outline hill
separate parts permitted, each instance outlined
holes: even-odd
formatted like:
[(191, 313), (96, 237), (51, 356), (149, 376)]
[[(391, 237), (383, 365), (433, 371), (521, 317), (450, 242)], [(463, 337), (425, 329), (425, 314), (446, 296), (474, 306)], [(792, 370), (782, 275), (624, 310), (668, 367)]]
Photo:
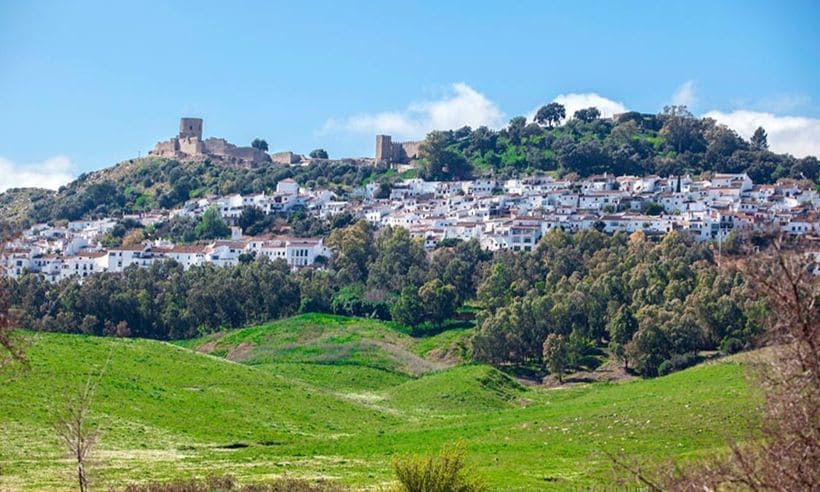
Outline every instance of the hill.
[[(603, 173), (645, 175), (649, 174), (672, 175), (711, 172), (748, 173), (755, 183), (770, 183), (782, 178), (804, 179), (816, 184), (820, 182), (820, 161), (815, 157), (798, 158), (769, 151), (765, 139), (748, 142), (735, 132), (707, 118), (698, 119), (679, 106), (659, 114), (625, 113), (612, 119), (595, 117), (590, 113), (567, 120), (560, 126), (543, 126), (519, 117), (513, 118), (507, 127), (495, 131), (484, 127), (431, 132), (422, 144), (418, 168), (411, 174), (434, 180), (461, 179), (485, 175), (501, 178), (537, 173), (586, 176)], [(394, 169), (366, 165), (357, 159), (315, 160), (304, 166), (268, 165), (251, 169), (233, 167), (217, 161), (177, 161), (155, 156), (123, 161), (111, 167), (82, 175), (55, 193), (44, 190), (10, 190), (0, 195), (0, 221), (31, 223), (62, 219), (75, 220), (175, 207), (189, 199), (211, 194), (256, 193), (273, 190), (280, 179), (291, 178), (306, 186), (318, 184), (343, 193), (369, 182), (378, 181), (391, 182), (399, 177)]]
[(287, 375), (317, 386), (330, 388), (371, 389), (390, 386), (417, 376), (451, 366), (466, 360), (467, 338), (472, 330), (459, 329), (424, 338), (413, 338), (392, 323), (325, 314), (306, 314), (249, 328), (213, 334), (198, 339), (176, 342), (180, 345), (205, 353)]
[(335, 190), (346, 191), (370, 178), (372, 174), (379, 172), (374, 166), (362, 166), (355, 160), (317, 161), (305, 166), (293, 167), (273, 164), (251, 169), (233, 167), (210, 161), (179, 161), (156, 157), (145, 157), (123, 161), (111, 167), (81, 175), (75, 180), (55, 192), (37, 189), (13, 189), (0, 194), (0, 221), (11, 221), (29, 224), (54, 220), (74, 220), (143, 212), (161, 208), (166, 209), (176, 207), (189, 199), (214, 194), (271, 192), (280, 180), (292, 177), (303, 184), (312, 184), (321, 177), (328, 181), (327, 186)]
[[(369, 320), (310, 315), (185, 343), (191, 348), (156, 341), (115, 339), (56, 334), (35, 334), (29, 350), (31, 370), (10, 374), (11, 380), (0, 386), (0, 488), (65, 489), (73, 483), (70, 465), (61, 456), (50, 426), (60, 395), (81, 385), (90, 371), (98, 371), (110, 360), (102, 377), (91, 416), (103, 431), (92, 475), (98, 486), (228, 472), (247, 482), (285, 473), (309, 477), (328, 477), (357, 487), (391, 481), (390, 458), (395, 453), (431, 451), (456, 440), (463, 440), (472, 461), (495, 489), (562, 489), (608, 483), (612, 469), (601, 451), (622, 449), (643, 459), (657, 460), (672, 456), (693, 457), (722, 449), (726, 436), (744, 431), (755, 408), (739, 363), (729, 359), (700, 366), (657, 379), (556, 389), (527, 388), (487, 365), (462, 365), (438, 370), (405, 363), (413, 354), (422, 361), (432, 346), (447, 345), (452, 339), (415, 339), (388, 325)], [(374, 350), (355, 350), (381, 341)]]

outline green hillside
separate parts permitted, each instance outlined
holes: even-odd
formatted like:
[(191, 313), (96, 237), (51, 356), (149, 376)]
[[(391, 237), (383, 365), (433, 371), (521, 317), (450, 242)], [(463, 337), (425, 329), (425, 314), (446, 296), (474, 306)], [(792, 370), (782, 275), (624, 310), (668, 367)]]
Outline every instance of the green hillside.
[(0, 489), (60, 489), (72, 486), (72, 471), (51, 431), (52, 415), (65, 391), (76, 390), (91, 370), (99, 370), (109, 358), (91, 414), (103, 432), (92, 473), (98, 488), (136, 481), (230, 472), (247, 483), (283, 474), (311, 477), (328, 477), (357, 487), (392, 481), (390, 462), (392, 454), (433, 450), (457, 440), (464, 441), (470, 459), (495, 489), (560, 489), (606, 483), (613, 475), (602, 450), (623, 450), (652, 461), (671, 456), (694, 456), (721, 449), (728, 433), (741, 433), (755, 407), (738, 362), (724, 361), (700, 366), (662, 378), (617, 384), (599, 384), (552, 390), (526, 387), (487, 365), (462, 365), (441, 369), (446, 364), (421, 357), (463, 335), (441, 334), (435, 339), (415, 339), (390, 326), (370, 320), (308, 315), (186, 343), (191, 348), (213, 352), (211, 356), (169, 343), (37, 333), (29, 350), (31, 371), (3, 375), (10, 380), (0, 388)]

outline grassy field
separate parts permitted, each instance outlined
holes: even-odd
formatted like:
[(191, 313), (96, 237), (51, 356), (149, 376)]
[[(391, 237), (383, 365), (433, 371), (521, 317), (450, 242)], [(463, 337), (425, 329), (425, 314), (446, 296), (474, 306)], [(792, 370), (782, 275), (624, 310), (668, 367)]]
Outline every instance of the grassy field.
[(31, 370), (4, 374), (0, 392), (0, 489), (68, 489), (72, 484), (72, 469), (59, 448), (50, 426), (62, 399), (107, 364), (92, 411), (92, 419), (103, 430), (92, 475), (98, 488), (140, 481), (230, 473), (247, 482), (283, 475), (332, 478), (359, 488), (391, 482), (390, 460), (397, 453), (432, 451), (455, 441), (463, 441), (470, 461), (496, 489), (554, 489), (606, 484), (613, 476), (605, 451), (624, 451), (649, 461), (719, 452), (728, 435), (743, 432), (755, 407), (738, 362), (718, 361), (658, 379), (551, 389), (526, 387), (489, 366), (458, 363), (469, 329), (416, 340), (393, 326), (376, 321), (307, 314), (275, 323), (177, 344), (53, 334), (36, 334), (29, 350)]

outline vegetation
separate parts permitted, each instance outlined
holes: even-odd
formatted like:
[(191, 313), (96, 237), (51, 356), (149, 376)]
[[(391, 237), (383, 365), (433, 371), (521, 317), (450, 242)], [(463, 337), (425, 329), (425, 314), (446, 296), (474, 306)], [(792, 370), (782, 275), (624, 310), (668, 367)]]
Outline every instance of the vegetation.
[(313, 159), (328, 159), (329, 157), (327, 151), (321, 148), (319, 148), (310, 152), (309, 157)]
[(110, 168), (81, 175), (74, 181), (54, 192), (39, 189), (13, 190), (0, 194), (0, 221), (9, 221), (22, 225), (58, 220), (77, 220), (83, 218), (98, 218), (150, 211), (154, 209), (177, 207), (189, 199), (215, 194), (274, 192), (277, 182), (291, 177), (304, 186), (322, 186), (342, 194), (348, 194), (368, 180), (385, 173), (386, 169), (361, 165), (353, 160), (324, 161), (296, 167), (273, 165), (251, 169), (239, 168), (211, 162), (182, 162), (156, 157), (146, 157), (122, 162)]
[[(133, 267), (121, 274), (94, 274), (80, 284), (68, 280), (54, 285), (35, 275), (8, 281), (13, 305), (20, 310), (22, 325), (37, 330), (178, 340), (310, 311), (397, 321), (416, 334), (441, 332), (453, 324), (449, 321), (460, 306), (475, 299), (482, 305), (471, 350), (475, 359), (504, 369), (518, 367), (539, 373), (547, 363), (543, 360), (545, 339), (552, 333), (566, 338), (566, 369), (594, 367), (606, 348), (641, 375), (656, 376), (665, 361), (664, 370), (678, 370), (697, 360), (697, 351), (754, 347), (765, 306), (749, 298), (747, 285), (740, 271), (718, 271), (711, 249), (673, 231), (656, 244), (641, 233), (609, 236), (592, 229), (571, 235), (558, 230), (548, 233), (533, 252), (502, 252), (491, 257), (474, 240), (435, 250), (429, 259), (421, 244), (402, 228), (386, 228), (377, 233), (363, 221), (333, 231), (326, 242), (335, 251), (326, 271), (304, 270), (293, 273), (283, 260), (249, 261), (228, 269), (205, 265), (185, 270), (172, 260), (143, 268)], [(207, 219), (200, 224), (203, 231), (215, 231)]]
[(323, 480), (312, 481), (285, 477), (245, 485), (241, 484), (231, 475), (220, 476), (211, 475), (203, 480), (194, 479), (182, 480), (176, 480), (168, 482), (152, 482), (145, 485), (132, 484), (124, 488), (122, 492), (212, 492), (216, 491), (223, 492), (335, 492), (345, 489), (331, 482)]
[(393, 466), (402, 488), (407, 492), (476, 492), (485, 490), (487, 488), (466, 468), (464, 447), (459, 447), (445, 448), (436, 456), (421, 456), (417, 455), (394, 459)]
[(260, 150), (267, 152), (269, 148), (267, 143), (264, 139), (256, 138), (251, 143), (251, 147)]
[[(567, 337), (567, 368), (579, 367), (597, 350), (608, 346), (625, 364), (645, 376), (656, 376), (662, 362), (703, 350), (716, 350), (731, 337), (747, 347), (753, 346), (765, 312), (761, 303), (752, 299), (742, 273), (717, 269), (711, 249), (706, 245), (696, 244), (675, 232), (668, 234), (658, 243), (651, 242), (642, 234), (607, 236), (592, 229), (571, 235), (558, 231), (547, 233), (532, 254), (505, 253), (498, 255), (478, 282), (477, 297), (487, 308), (479, 316), (478, 328), (473, 341), (473, 351), (476, 358), (499, 366), (516, 365), (540, 367), (544, 364), (545, 342), (551, 334)], [(550, 354), (563, 353), (552, 344)], [(680, 367), (669, 363), (668, 368)]]
[(804, 254), (785, 251), (778, 247), (745, 261), (741, 266), (755, 289), (755, 293), (768, 301), (772, 311), (766, 322), (766, 337), (772, 344), (765, 355), (752, 358), (751, 375), (764, 394), (762, 433), (756, 427), (743, 442), (729, 440), (730, 452), (708, 457), (696, 463), (670, 465), (656, 472), (647, 472), (623, 454), (612, 457), (616, 466), (625, 470), (644, 487), (650, 490), (752, 490), (769, 491), (792, 490), (816, 490), (820, 484), (820, 473), (816, 465), (820, 459), (820, 376), (820, 311), (816, 302), (820, 296), (820, 283), (806, 268)]
[(573, 174), (580, 176), (604, 173), (641, 175), (656, 174), (662, 175), (699, 174), (709, 172), (748, 173), (755, 183), (770, 183), (785, 177), (820, 182), (820, 162), (814, 157), (798, 158), (769, 152), (764, 129), (759, 129), (750, 142), (745, 141), (732, 130), (709, 118), (697, 119), (685, 107), (673, 106), (656, 115), (630, 112), (619, 115), (615, 119), (601, 118), (597, 108), (587, 108), (576, 112), (573, 118), (558, 126), (566, 117), (565, 108), (557, 103), (551, 103), (537, 110), (534, 122), (528, 124), (524, 116), (511, 119), (507, 127), (497, 131), (483, 127), (431, 132), (421, 146), (422, 176), (432, 179), (459, 179), (474, 173), (493, 173), (496, 177), (515, 176), (523, 173), (556, 172), (560, 175)]
[[(371, 342), (385, 353), (423, 354), (432, 357), (450, 343), (444, 334), (414, 339), (400, 329), (375, 321), (319, 315), (307, 315), (273, 324), (202, 338), (179, 347), (160, 342), (45, 333), (35, 334), (28, 352), (31, 370), (11, 373), (0, 387), (0, 441), (14, 445), (0, 446), (2, 487), (32, 489), (64, 488), (77, 481), (52, 430), (54, 409), (63, 406), (55, 396), (79, 387), (111, 359), (99, 382), (88, 419), (101, 432), (89, 474), (92, 489), (191, 479), (216, 474), (233, 474), (241, 484), (267, 483), (272, 475), (312, 481), (331, 476), (341, 485), (370, 486), (394, 482), (393, 458), (414, 453), (431, 454), (461, 440), (473, 471), (485, 478), (488, 488), (561, 489), (608, 484), (613, 477), (609, 460), (602, 452), (622, 450), (643, 460), (657, 462), (672, 457), (692, 459), (724, 449), (724, 435), (741, 436), (757, 404), (744, 381), (741, 364), (733, 359), (702, 365), (658, 379), (570, 387), (560, 390), (524, 387), (510, 377), (486, 365), (466, 365), (436, 370), (437, 358), (425, 359), (428, 369), (413, 374), (404, 363), (381, 363), (378, 352), (356, 356), (352, 347)], [(187, 346), (232, 359), (202, 355)]]

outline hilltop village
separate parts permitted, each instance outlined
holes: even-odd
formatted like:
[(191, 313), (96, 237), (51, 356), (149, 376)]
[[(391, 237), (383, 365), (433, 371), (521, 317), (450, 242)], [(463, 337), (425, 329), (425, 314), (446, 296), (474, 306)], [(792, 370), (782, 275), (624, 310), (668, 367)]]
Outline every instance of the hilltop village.
[(187, 267), (209, 263), (218, 266), (235, 265), (241, 261), (264, 258), (285, 260), (292, 268), (322, 267), (332, 254), (320, 237), (310, 238), (266, 235), (247, 237), (236, 224), (243, 211), (253, 207), (266, 214), (288, 215), (296, 210), (323, 219), (347, 212), (378, 227), (404, 227), (429, 250), (448, 240), (476, 240), (487, 250), (531, 251), (543, 235), (554, 228), (572, 232), (594, 227), (604, 233), (641, 233), (654, 238), (673, 231), (683, 231), (698, 241), (725, 241), (732, 231), (781, 233), (812, 237), (820, 235), (819, 196), (815, 190), (802, 189), (788, 180), (772, 185), (757, 185), (745, 174), (716, 174), (700, 181), (689, 176), (616, 176), (604, 174), (574, 181), (538, 176), (500, 181), (488, 178), (465, 181), (429, 181), (405, 178), (386, 190), (372, 182), (344, 199), (323, 188), (305, 189), (292, 179), (281, 180), (272, 194), (213, 196), (190, 200), (181, 207), (168, 211), (122, 217), (149, 227), (177, 217), (199, 218), (212, 209), (231, 227), (231, 238), (200, 244), (176, 244), (162, 239), (137, 245), (104, 248), (99, 239), (117, 225), (119, 218), (70, 222), (62, 228), (47, 224), (32, 225), (18, 240), (8, 244), (2, 261), (6, 274), (14, 278), (28, 272), (40, 273), (51, 281), (74, 277), (81, 279), (95, 272), (120, 272), (132, 265), (146, 267), (158, 261), (172, 259)]

